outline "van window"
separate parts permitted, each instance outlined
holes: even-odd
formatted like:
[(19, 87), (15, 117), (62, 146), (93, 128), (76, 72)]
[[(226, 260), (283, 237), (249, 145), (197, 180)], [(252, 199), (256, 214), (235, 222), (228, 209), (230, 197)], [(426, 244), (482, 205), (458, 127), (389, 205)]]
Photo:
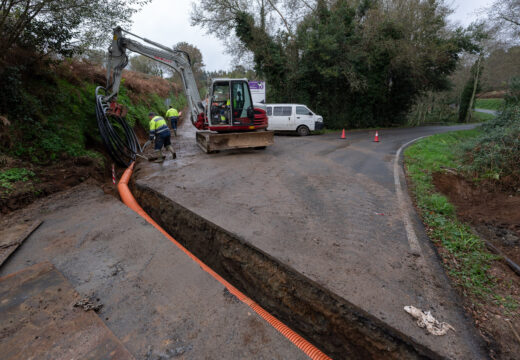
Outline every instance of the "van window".
[(312, 115), (312, 112), (310, 110), (303, 106), (297, 106), (296, 109), (296, 114), (299, 115)]
[(267, 115), (270, 116), (272, 115), (272, 107), (267, 107)]
[(273, 116), (291, 116), (292, 114), (292, 107), (290, 106), (286, 107), (274, 107), (273, 112)]

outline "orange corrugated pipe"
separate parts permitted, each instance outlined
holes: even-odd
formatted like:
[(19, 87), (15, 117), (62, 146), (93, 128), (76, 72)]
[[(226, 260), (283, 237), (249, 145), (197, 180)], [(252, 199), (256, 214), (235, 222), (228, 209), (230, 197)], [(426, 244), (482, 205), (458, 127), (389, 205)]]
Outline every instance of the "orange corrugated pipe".
[(331, 359), (321, 351), (268, 312), (228, 282), (189, 251), (171, 236), (145, 212), (135, 199), (128, 186), (129, 180), (132, 174), (135, 163), (132, 163), (125, 171), (118, 184), (118, 190), (122, 200), (126, 205), (137, 213), (162, 233), (166, 237), (201, 267), (205, 271), (227, 288), (227, 290), (248, 306), (312, 359), (320, 360)]

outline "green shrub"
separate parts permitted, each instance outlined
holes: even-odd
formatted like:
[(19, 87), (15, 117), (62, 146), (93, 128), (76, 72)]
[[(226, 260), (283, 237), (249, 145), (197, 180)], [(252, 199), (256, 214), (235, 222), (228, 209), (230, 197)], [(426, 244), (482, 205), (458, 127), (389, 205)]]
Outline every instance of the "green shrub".
[(477, 177), (497, 180), (501, 182), (504, 180), (506, 186), (516, 189), (520, 188), (520, 84), (520, 80), (516, 79), (511, 82), (511, 87), (503, 108), (496, 118), (483, 124), (480, 136), (464, 144), (466, 169), (474, 173)]
[(27, 181), (31, 178), (35, 178), (35, 173), (27, 169), (23, 168), (13, 168), (1, 171), (0, 172), (0, 188), (5, 191), (13, 190), (13, 183), (21, 181)]

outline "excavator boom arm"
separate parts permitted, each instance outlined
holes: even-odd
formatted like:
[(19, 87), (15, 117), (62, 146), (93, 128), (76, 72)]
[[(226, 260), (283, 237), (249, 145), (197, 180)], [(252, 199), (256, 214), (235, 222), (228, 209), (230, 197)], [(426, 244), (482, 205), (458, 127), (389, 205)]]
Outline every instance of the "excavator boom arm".
[(122, 77), (122, 72), (128, 63), (128, 58), (126, 54), (126, 50), (138, 53), (172, 68), (179, 74), (182, 80), (184, 91), (186, 95), (189, 109), (191, 122), (195, 125), (199, 114), (204, 113), (204, 109), (197, 86), (188, 55), (181, 51), (177, 51), (152, 41), (127, 32), (126, 33), (141, 39), (141, 40), (153, 46), (144, 45), (137, 41), (123, 36), (124, 31), (120, 27), (114, 28), (114, 35), (112, 43), (109, 48), (107, 68), (107, 93), (106, 100), (111, 101), (117, 97)]

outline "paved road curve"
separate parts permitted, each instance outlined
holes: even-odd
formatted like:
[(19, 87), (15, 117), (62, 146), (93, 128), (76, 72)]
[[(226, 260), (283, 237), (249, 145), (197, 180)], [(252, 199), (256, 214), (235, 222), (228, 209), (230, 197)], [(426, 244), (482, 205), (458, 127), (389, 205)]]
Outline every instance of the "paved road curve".
[(493, 115), (497, 115), (498, 113), (498, 111), (496, 110), (480, 109), (476, 108), (475, 111), (478, 112), (485, 113)]
[[(340, 140), (338, 134), (305, 137), (277, 136), (274, 145), (263, 151), (239, 151), (208, 155), (195, 152), (191, 139), (179, 138), (178, 146), (183, 157), (180, 161), (167, 161), (162, 164), (143, 164), (139, 174), (139, 180), (160, 191), (175, 201), (228, 230), (233, 232), (341, 296), (368, 311), (421, 343), (450, 358), (471, 359), (482, 357), (473, 326), (464, 316), (457, 298), (449, 285), (421, 224), (410, 205), (400, 164), (395, 165), (395, 155), (403, 144), (420, 137), (442, 132), (471, 128), (474, 124), (454, 127), (428, 127), (379, 131), (381, 143), (373, 143), (373, 131), (347, 133), (347, 140)], [(443, 337), (427, 336), (402, 309), (407, 304), (431, 311), (438, 319), (451, 323), (458, 331)], [(396, 182), (403, 185), (401, 206), (396, 191)], [(394, 167), (398, 174), (394, 179)]]

